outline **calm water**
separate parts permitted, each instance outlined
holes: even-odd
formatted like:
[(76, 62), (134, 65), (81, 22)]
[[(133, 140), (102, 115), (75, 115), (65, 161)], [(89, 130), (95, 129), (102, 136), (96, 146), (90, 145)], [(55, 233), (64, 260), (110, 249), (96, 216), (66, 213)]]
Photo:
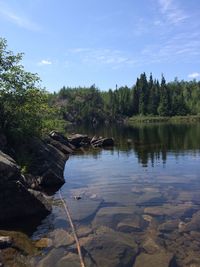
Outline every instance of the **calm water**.
[[(145, 126), (141, 125), (130, 128), (115, 127), (109, 126), (98, 129), (76, 129), (76, 132), (86, 133), (90, 136), (97, 135), (114, 137), (116, 145), (113, 149), (86, 149), (79, 151), (67, 161), (64, 174), (67, 183), (62, 187), (62, 193), (67, 203), (75, 223), (82, 248), (86, 266), (113, 267), (127, 266), (146, 267), (185, 266), (196, 267), (200, 265), (200, 124), (174, 125), (158, 124)], [(36, 266), (79, 266), (79, 262), (68, 222), (59, 197), (55, 195), (53, 213), (45, 219), (34, 234), (32, 238), (48, 237), (54, 244), (44, 251), (42, 256), (36, 259)], [(73, 196), (80, 196), (82, 200), (75, 200)]]

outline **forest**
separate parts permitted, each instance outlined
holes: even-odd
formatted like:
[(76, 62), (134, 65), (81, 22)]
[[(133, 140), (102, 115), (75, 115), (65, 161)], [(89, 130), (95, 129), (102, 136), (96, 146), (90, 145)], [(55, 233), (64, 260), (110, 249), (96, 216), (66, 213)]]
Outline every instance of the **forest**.
[(111, 89), (107, 91), (101, 91), (94, 85), (88, 88), (82, 87), (75, 88), (65, 87), (61, 88), (58, 93), (54, 93), (51, 97), (51, 105), (59, 108), (60, 115), (63, 119), (73, 123), (82, 122), (88, 122), (92, 123), (110, 121), (114, 122), (118, 121), (122, 121), (126, 118), (134, 116), (161, 116), (168, 117), (177, 116), (196, 115), (200, 114), (200, 83), (195, 80), (191, 81), (179, 81), (176, 77), (174, 81), (167, 83), (163, 74), (161, 77), (161, 81), (154, 79), (151, 73), (149, 79), (146, 74), (142, 73), (131, 88), (124, 86), (119, 88)]
[(0, 132), (8, 136), (10, 140), (16, 141), (23, 140), (27, 137), (34, 136), (41, 136), (50, 130), (55, 129), (63, 131), (68, 123), (87, 123), (94, 124), (108, 122), (123, 122), (128, 118), (135, 116), (154, 116), (159, 117), (164, 116), (171, 117), (175, 116), (200, 115), (200, 82), (195, 80), (191, 81), (180, 81), (176, 78), (173, 82), (167, 82), (162, 74), (161, 81), (154, 79), (152, 74), (148, 77), (144, 72), (137, 79), (134, 85), (130, 88), (126, 86), (118, 88), (116, 84), (115, 90), (102, 91), (94, 85), (87, 87), (80, 87), (72, 88), (64, 86), (57, 92), (51, 93), (42, 88), (40, 79), (37, 74), (27, 72), (21, 62), (24, 55), (20, 53), (16, 54), (9, 50), (5, 39), (0, 38)]

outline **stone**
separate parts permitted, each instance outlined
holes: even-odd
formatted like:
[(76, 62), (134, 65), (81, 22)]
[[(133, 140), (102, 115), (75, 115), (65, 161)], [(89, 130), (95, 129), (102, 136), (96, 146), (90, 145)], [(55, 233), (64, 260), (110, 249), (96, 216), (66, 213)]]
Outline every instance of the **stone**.
[(158, 227), (159, 231), (166, 232), (171, 232), (177, 230), (178, 230), (180, 221), (178, 219), (176, 220), (171, 220), (166, 222), (162, 224)]
[(12, 238), (9, 236), (0, 236), (0, 249), (3, 249), (11, 246), (12, 244)]
[(179, 218), (184, 215), (184, 214), (192, 209), (192, 204), (190, 203), (184, 203), (186, 204), (173, 205), (167, 204), (162, 205), (164, 206), (159, 206), (147, 207), (144, 209), (144, 213), (145, 213), (152, 216), (169, 216), (175, 218)]
[(132, 218), (133, 216), (133, 209), (129, 207), (102, 207), (97, 213), (92, 223), (94, 227), (99, 227), (97, 226), (102, 225), (107, 226), (112, 228), (116, 227), (118, 223), (119, 223), (123, 220)]
[(96, 265), (96, 266), (110, 267), (123, 266), (129, 266), (133, 263), (138, 252), (138, 248), (131, 235), (129, 234), (122, 233), (115, 231), (111, 230), (110, 228), (104, 227), (99, 227), (93, 237), (93, 238), (88, 241), (84, 246), (86, 250), (90, 253), (91, 257)]
[(57, 248), (64, 246), (68, 246), (74, 243), (75, 242), (74, 239), (73, 235), (71, 235), (66, 231), (63, 229), (57, 229), (55, 230), (49, 234), (49, 236), (51, 239), (53, 243), (53, 245), (56, 249)]
[(61, 258), (63, 258), (65, 256), (66, 252), (65, 248), (61, 247), (57, 248), (53, 248), (42, 260), (41, 259), (37, 265), (37, 267), (58, 267), (58, 265), (57, 265)]
[(183, 232), (196, 231), (200, 231), (200, 211), (199, 211), (195, 213), (194, 213), (190, 221), (181, 226), (180, 231)]
[(70, 209), (71, 215), (73, 220), (78, 221), (86, 220), (88, 218), (95, 215), (95, 214), (98, 210), (100, 205), (101, 205), (102, 201), (101, 199), (97, 199), (83, 198), (82, 199), (78, 201), (73, 198), (74, 199), (70, 199), (68, 202)]
[(68, 139), (70, 143), (74, 146), (78, 148), (82, 146), (85, 146), (90, 144), (90, 139), (87, 135), (79, 134), (75, 134), (71, 135)]
[(151, 217), (153, 216), (147, 215), (143, 215), (143, 219), (148, 222), (151, 222), (153, 218)]
[(144, 253), (139, 254), (139, 256), (137, 256), (135, 263), (133, 266), (136, 267), (169, 267), (170, 265), (170, 263), (173, 259), (173, 255), (172, 253), (168, 253), (164, 251), (162, 251), (162, 252), (154, 254), (150, 254)]
[(64, 144), (51, 138), (46, 138), (47, 143), (51, 144), (52, 145), (57, 149), (65, 154), (72, 154), (74, 150), (71, 146), (71, 144), (70, 143)]
[(1, 190), (0, 199), (0, 211), (1, 215), (0, 218), (0, 222), (2, 225), (14, 219), (22, 217), (26, 218), (37, 215), (39, 219), (39, 217), (44, 218), (51, 210), (51, 205), (43, 193), (34, 190), (28, 189), (24, 183), (24, 179), (21, 174), (18, 166), (14, 160), (9, 156), (1, 152), (0, 153), (0, 192)]
[(117, 230), (123, 232), (140, 232), (144, 230), (148, 225), (148, 221), (147, 223), (141, 216), (135, 215), (130, 219), (131, 218), (127, 218), (124, 220), (120, 221), (117, 225)]
[(146, 253), (151, 254), (157, 253), (160, 249), (160, 248), (156, 242), (150, 237), (148, 237), (144, 242), (142, 246)]
[(64, 169), (66, 162), (69, 158), (68, 154), (65, 154), (57, 148), (55, 147), (51, 144), (36, 138), (33, 138), (31, 144), (27, 145), (23, 148), (28, 155), (32, 158), (32, 160), (29, 167), (29, 172), (34, 176), (40, 177), (39, 181), (40, 183), (41, 188), (46, 189), (44, 188), (52, 189), (54, 192), (58, 190), (65, 182), (63, 174)]
[(3, 184), (4, 184), (8, 182), (20, 180), (21, 179), (21, 175), (19, 166), (16, 163), (13, 158), (6, 154), (1, 151), (0, 152), (0, 187), (2, 183)]
[(78, 254), (72, 253), (69, 252), (66, 256), (62, 257), (57, 264), (56, 267), (80, 267), (80, 260)]
[[(10, 244), (11, 242), (12, 248), (13, 248), (19, 252), (20, 252), (25, 255), (35, 255), (36, 251), (37, 251), (32, 241), (33, 240), (30, 240), (28, 236), (20, 232), (14, 231), (8, 231), (0, 230), (0, 236), (2, 237), (6, 237), (7, 240), (7, 237)], [(5, 250), (6, 252), (6, 249)]]
[(58, 142), (56, 143), (64, 144), (62, 145), (69, 146), (73, 149), (70, 144), (68, 138), (63, 135), (60, 133), (54, 130), (49, 133), (49, 137), (54, 140)]
[(91, 143), (92, 146), (95, 147), (105, 147), (114, 146), (114, 139), (112, 138), (100, 138), (96, 140), (93, 139), (93, 141)]
[(35, 246), (38, 248), (47, 248), (52, 247), (53, 243), (51, 239), (49, 238), (41, 238), (40, 240), (36, 241)]

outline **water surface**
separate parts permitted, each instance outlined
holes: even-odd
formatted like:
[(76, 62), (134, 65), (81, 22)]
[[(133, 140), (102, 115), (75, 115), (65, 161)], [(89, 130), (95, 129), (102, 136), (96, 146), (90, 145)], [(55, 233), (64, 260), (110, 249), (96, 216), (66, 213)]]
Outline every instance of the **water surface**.
[[(102, 128), (80, 128), (75, 130), (83, 133), (87, 133), (89, 136), (98, 135), (114, 137), (116, 146), (109, 149), (89, 149), (85, 148), (70, 157), (66, 164), (64, 175), (66, 182), (61, 190), (69, 208), (79, 236), (84, 258), (87, 266), (113, 267), (126, 266), (146, 267), (157, 266), (189, 266), (193, 267), (200, 266), (200, 159), (200, 124), (169, 124), (141, 125), (133, 127), (113, 127), (109, 125)], [(34, 234), (32, 238), (47, 237), (54, 242), (37, 261), (37, 266), (75, 266), (79, 266), (79, 263), (70, 227), (58, 195), (55, 195), (53, 213), (45, 219)], [(80, 196), (81, 200), (76, 200), (74, 196)]]

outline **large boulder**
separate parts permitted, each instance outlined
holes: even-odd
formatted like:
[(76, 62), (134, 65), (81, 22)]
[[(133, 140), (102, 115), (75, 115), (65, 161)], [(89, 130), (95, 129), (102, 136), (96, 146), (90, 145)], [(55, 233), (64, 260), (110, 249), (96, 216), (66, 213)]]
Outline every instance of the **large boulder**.
[(22, 217), (25, 218), (31, 216), (37, 215), (42, 217), (47, 215), (51, 211), (51, 206), (49, 201), (43, 193), (32, 190), (27, 188), (25, 184), (23, 184), (23, 176), (21, 175), (19, 167), (13, 159), (7, 155), (0, 151), (0, 212), (0, 224), (4, 225), (3, 224), (16, 218)]
[(43, 189), (48, 188), (52, 189), (52, 191), (56, 191), (65, 182), (63, 174), (65, 165), (67, 160), (69, 156), (67, 153), (64, 153), (53, 145), (51, 144), (36, 138), (34, 138), (30, 144), (26, 145), (23, 149), (28, 156), (32, 159), (29, 165), (29, 172), (35, 177), (37, 177), (37, 182)]

